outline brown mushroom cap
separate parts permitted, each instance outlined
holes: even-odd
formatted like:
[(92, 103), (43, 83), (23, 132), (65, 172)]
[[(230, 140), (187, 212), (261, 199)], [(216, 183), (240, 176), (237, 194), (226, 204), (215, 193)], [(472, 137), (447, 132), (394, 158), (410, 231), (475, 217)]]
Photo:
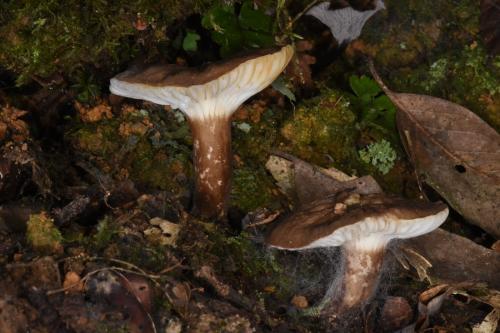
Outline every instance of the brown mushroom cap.
[(223, 61), (216, 62), (200, 68), (188, 68), (175, 65), (154, 65), (142, 68), (137, 67), (124, 72), (111, 79), (110, 90), (114, 94), (127, 97), (147, 100), (162, 105), (168, 105), (181, 110), (190, 118), (201, 118), (217, 116), (231, 115), (244, 101), (270, 84), (284, 69), (293, 55), (293, 47), (285, 46), (278, 49), (260, 50), (248, 54)]
[(402, 199), (379, 194), (371, 195), (362, 195), (356, 194), (348, 196), (329, 198), (311, 203), (298, 213), (293, 214), (272, 228), (266, 236), (266, 243), (273, 247), (290, 250), (296, 250), (320, 247), (339, 246), (354, 242), (356, 247), (375, 248), (383, 247), (393, 238), (412, 238), (429, 232), (440, 226), (446, 219), (448, 215), (448, 206), (441, 202), (432, 203)]

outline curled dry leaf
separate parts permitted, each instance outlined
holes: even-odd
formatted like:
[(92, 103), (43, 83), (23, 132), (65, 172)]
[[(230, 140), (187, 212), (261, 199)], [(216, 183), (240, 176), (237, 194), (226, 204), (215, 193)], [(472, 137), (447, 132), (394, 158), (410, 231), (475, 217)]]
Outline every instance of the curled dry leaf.
[(186, 283), (178, 283), (172, 287), (170, 299), (174, 308), (178, 314), (182, 317), (187, 317), (188, 313), (189, 302), (191, 298), (191, 290), (190, 286)]
[(329, 195), (337, 193), (346, 190), (361, 194), (368, 194), (383, 193), (380, 187), (373, 177), (367, 176), (356, 178), (350, 177), (335, 169), (324, 169), (320, 167), (312, 165), (291, 155), (283, 153), (278, 153), (271, 155), (266, 165), (266, 167), (277, 181), (279, 186), (286, 194), (295, 199), (301, 204), (305, 204), (317, 200), (324, 198)]
[(396, 117), (398, 129), (405, 148), (416, 169), (420, 179), (432, 187), (456, 210), (470, 222), (482, 228), (496, 237), (500, 237), (500, 224), (498, 219), (500, 210), (500, 135), (473, 112), (459, 105), (431, 96), (393, 92), (387, 88), (375, 70), (373, 64), (370, 64), (372, 74), (387, 95), (399, 110)]
[(430, 262), (432, 266), (426, 268), (426, 274), (433, 280), (450, 283), (469, 282), (486, 282), (490, 288), (500, 289), (500, 281), (499, 277), (500, 267), (500, 253), (481, 246), (465, 238), (446, 231), (442, 229), (437, 229), (431, 233), (407, 240), (402, 247), (402, 252), (406, 257), (412, 266), (417, 268), (421, 266), (419, 260), (407, 255), (408, 249), (414, 249)]
[(295, 87), (303, 87), (306, 89), (311, 89), (315, 87), (314, 81), (312, 78), (312, 74), (310, 66), (316, 63), (316, 58), (307, 53), (313, 49), (313, 43), (307, 40), (297, 41), (296, 48), (296, 54), (294, 58), (290, 63), (285, 70), (285, 74), (290, 78), (292, 82)]
[(500, 309), (494, 309), (488, 314), (480, 324), (474, 326), (472, 332), (475, 333), (493, 333), (497, 332), (498, 322), (499, 324), (500, 318)]
[(143, 302), (145, 298), (144, 293), (138, 293), (138, 285), (143, 286), (144, 282), (141, 278), (134, 275), (125, 275), (113, 269), (101, 271), (89, 278), (86, 285), (87, 292), (105, 299), (111, 306), (124, 313), (128, 319), (129, 331), (133, 333), (156, 333), (156, 329), (153, 321)]
[(29, 136), (29, 128), (26, 122), (25, 122), (20, 118), (28, 113), (27, 112), (7, 105), (0, 108), (0, 141), (10, 138), (14, 141), (18, 142), (25, 141)]
[(87, 107), (76, 101), (75, 104), (75, 108), (79, 114), (79, 115), (83, 122), (90, 123), (99, 121), (103, 119), (111, 119), (113, 115), (112, 114), (112, 109), (105, 101), (93, 107)]

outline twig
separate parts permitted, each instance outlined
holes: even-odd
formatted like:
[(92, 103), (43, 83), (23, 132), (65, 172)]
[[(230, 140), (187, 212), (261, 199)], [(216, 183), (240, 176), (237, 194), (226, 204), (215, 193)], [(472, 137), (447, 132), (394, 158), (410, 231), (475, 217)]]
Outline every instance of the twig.
[(317, 4), (320, 0), (315, 0), (310, 3), (299, 13), (292, 19), (288, 25), (288, 29), (289, 27), (291, 29), (297, 20), (299, 19), (309, 11), (313, 6)]

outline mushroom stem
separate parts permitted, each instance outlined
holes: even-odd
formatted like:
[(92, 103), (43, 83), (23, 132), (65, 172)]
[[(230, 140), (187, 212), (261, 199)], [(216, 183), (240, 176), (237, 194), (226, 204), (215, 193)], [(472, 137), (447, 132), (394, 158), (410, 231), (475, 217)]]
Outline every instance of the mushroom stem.
[(385, 250), (385, 246), (381, 244), (367, 247), (360, 241), (346, 243), (343, 248), (343, 264), (342, 275), (334, 287), (334, 299), (332, 303), (333, 311), (333, 315), (331, 319), (334, 319), (351, 309), (361, 307), (369, 301), (377, 288)]
[(193, 140), (193, 160), (195, 171), (195, 189), (193, 211), (196, 214), (206, 218), (220, 218), (224, 216), (226, 209), (231, 177), (231, 126), (230, 117), (226, 116), (215, 116), (209, 121), (198, 119), (190, 119), (190, 124)]

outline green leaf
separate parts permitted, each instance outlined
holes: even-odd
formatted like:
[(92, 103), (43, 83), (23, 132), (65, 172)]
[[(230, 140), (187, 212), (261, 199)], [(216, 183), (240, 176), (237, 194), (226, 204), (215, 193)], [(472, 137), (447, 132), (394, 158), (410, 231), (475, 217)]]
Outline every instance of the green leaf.
[(203, 27), (206, 29), (212, 29), (218, 32), (222, 33), (226, 27), (235, 25), (237, 26), (238, 24), (234, 14), (234, 7), (230, 5), (220, 5), (210, 8), (208, 11), (203, 17), (201, 22)]
[(263, 11), (253, 8), (253, 1), (247, 1), (242, 4), (239, 16), (239, 20), (240, 26), (244, 29), (265, 32), (270, 33), (272, 26), (272, 20), (270, 16), (266, 15)]
[(243, 37), (245, 41), (245, 45), (256, 48), (269, 47), (273, 46), (274, 44), (274, 39), (272, 35), (255, 31), (243, 30), (242, 33)]
[(285, 82), (282, 77), (283, 76), (280, 76), (272, 83), (272, 87), (288, 98), (290, 101), (295, 102), (296, 100), (295, 96), (291, 90), (287, 87)]
[(182, 46), (185, 51), (190, 51), (194, 52), (197, 51), (197, 41), (200, 40), (200, 36), (195, 32), (191, 32), (189, 30), (183, 40)]
[(358, 97), (362, 97), (365, 95), (372, 97), (374, 97), (380, 93), (381, 89), (375, 81), (363, 75), (363, 76), (359, 77), (355, 76), (350, 76), (349, 81), (351, 88)]
[(390, 99), (385, 95), (377, 97), (373, 102), (373, 106), (380, 111), (379, 112), (383, 110), (381, 125), (385, 127), (386, 129), (391, 130), (396, 130), (396, 109), (394, 105)]

